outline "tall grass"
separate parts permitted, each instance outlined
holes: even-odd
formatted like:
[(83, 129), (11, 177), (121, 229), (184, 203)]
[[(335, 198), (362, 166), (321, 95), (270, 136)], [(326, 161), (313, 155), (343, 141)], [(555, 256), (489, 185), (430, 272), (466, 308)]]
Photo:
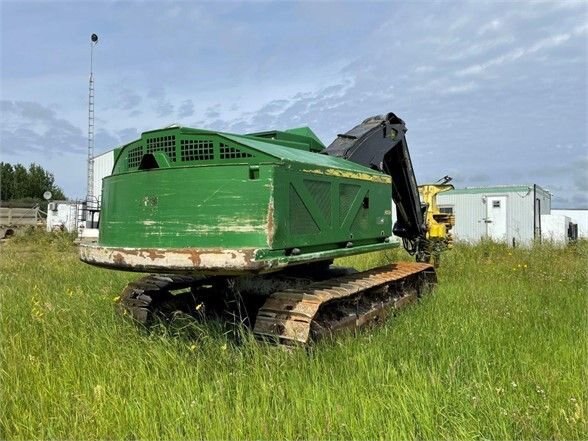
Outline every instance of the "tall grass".
[[(131, 439), (467, 439), (586, 439), (587, 431), (587, 243), (563, 249), (546, 246), (517, 250), (490, 243), (475, 247), (460, 246), (443, 256), (436, 293), (375, 329), (321, 342), (308, 350), (288, 352), (252, 341), (236, 343), (219, 325), (193, 323), (146, 332), (114, 313), (113, 299), (136, 274), (102, 270), (78, 262), (75, 248), (65, 237), (57, 235), (34, 241), (23, 239), (0, 246), (0, 392), (0, 439)], [(398, 252), (345, 259), (344, 263), (364, 269), (389, 259), (407, 258)]]

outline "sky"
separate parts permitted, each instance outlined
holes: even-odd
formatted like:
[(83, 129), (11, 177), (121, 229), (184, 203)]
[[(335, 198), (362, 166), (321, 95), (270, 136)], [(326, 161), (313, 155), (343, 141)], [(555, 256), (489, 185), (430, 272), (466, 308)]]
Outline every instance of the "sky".
[(553, 192), (553, 207), (588, 208), (588, 1), (457, 2), (453, 1), (371, 2), (225, 2), (109, 1), (35, 2), (0, 0), (0, 161), (14, 163), (38, 163), (54, 174), (57, 182), (70, 197), (83, 197), (86, 190), (88, 80), (90, 65), (90, 34), (97, 33), (100, 39), (94, 50), (96, 154), (137, 139), (141, 132), (173, 124), (238, 133), (308, 126), (327, 144), (368, 117), (393, 111), (406, 122), (408, 143), (418, 183), (431, 182), (450, 174), (456, 187), (535, 183)]

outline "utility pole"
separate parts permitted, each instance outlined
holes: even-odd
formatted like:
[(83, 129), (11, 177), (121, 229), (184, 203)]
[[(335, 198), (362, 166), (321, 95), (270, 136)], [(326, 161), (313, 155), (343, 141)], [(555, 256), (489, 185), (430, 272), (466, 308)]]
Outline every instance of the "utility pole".
[(94, 164), (93, 160), (94, 156), (94, 91), (93, 64), (93, 50), (98, 41), (98, 37), (96, 34), (92, 34), (90, 44), (90, 64), (88, 110), (88, 146), (87, 169), (87, 188), (86, 207), (89, 208), (95, 201), (93, 188), (94, 174)]

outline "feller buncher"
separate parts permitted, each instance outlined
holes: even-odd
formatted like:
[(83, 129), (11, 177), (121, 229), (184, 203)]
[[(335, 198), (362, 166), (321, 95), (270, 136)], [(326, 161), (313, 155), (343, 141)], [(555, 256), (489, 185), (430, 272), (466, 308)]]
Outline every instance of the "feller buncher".
[[(286, 344), (305, 343), (342, 329), (355, 328), (381, 319), (392, 311), (415, 300), (437, 281), (433, 266), (425, 262), (431, 254), (426, 222), (426, 205), (421, 202), (405, 137), (405, 123), (393, 113), (370, 118), (338, 137), (326, 148), (308, 127), (240, 135), (181, 127), (170, 127), (143, 133), (141, 138), (122, 147), (115, 161), (112, 174), (104, 179), (98, 243), (81, 245), (81, 259), (89, 264), (113, 269), (151, 274), (129, 284), (120, 296), (120, 307), (140, 322), (148, 323), (158, 316), (177, 311), (195, 315), (224, 309), (231, 299), (239, 298), (255, 335)], [(397, 247), (396, 235), (417, 262), (399, 262), (362, 272), (332, 266), (333, 259)], [(391, 225), (391, 198), (396, 203), (397, 221)]]

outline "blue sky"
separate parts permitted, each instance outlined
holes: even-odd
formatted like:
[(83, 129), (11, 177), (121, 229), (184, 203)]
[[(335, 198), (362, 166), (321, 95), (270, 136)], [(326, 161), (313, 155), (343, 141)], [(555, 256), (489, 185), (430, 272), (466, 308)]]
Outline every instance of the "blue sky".
[(327, 143), (368, 116), (393, 111), (406, 121), (408, 142), (418, 180), (423, 183), (450, 174), (456, 186), (536, 183), (552, 191), (556, 207), (588, 207), (587, 71), (588, 47), (588, 2), (341, 2), (207, 3), (148, 1), (39, 2), (1, 1), (0, 6), (1, 26), (0, 153), (2, 162), (39, 163), (51, 171), (68, 196), (84, 196), (90, 33), (100, 34), (95, 56), (97, 154), (134, 139), (142, 132), (174, 123), (240, 133), (308, 125)]

